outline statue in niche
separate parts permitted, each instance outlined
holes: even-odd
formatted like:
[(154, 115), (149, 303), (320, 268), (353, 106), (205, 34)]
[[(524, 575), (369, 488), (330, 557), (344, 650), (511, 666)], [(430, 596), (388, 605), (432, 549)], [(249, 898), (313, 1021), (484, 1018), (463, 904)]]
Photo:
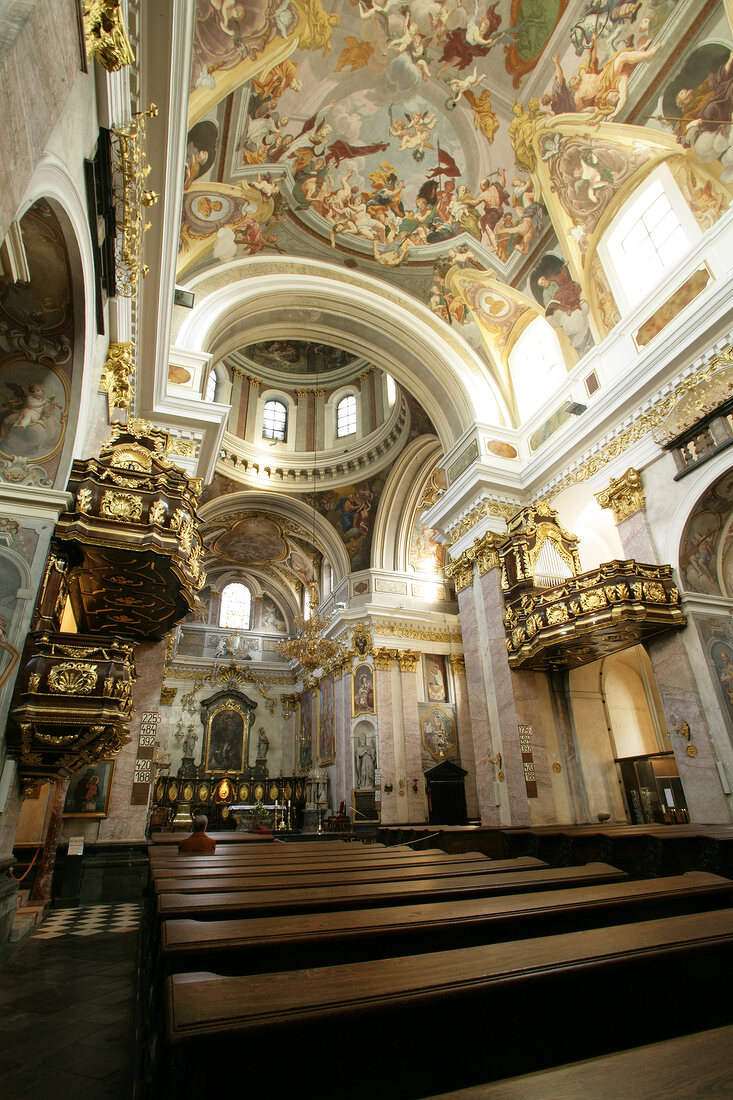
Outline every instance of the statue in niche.
[(195, 732), (193, 727), (189, 727), (188, 731), (183, 740), (183, 757), (193, 758), (195, 752), (198, 736)]
[(269, 747), (269, 740), (266, 734), (264, 727), (260, 727), (258, 731), (257, 761), (265, 761)]
[(354, 755), (358, 789), (369, 789), (374, 787), (376, 760), (376, 749), (372, 738), (368, 739), (364, 731), (356, 734)]

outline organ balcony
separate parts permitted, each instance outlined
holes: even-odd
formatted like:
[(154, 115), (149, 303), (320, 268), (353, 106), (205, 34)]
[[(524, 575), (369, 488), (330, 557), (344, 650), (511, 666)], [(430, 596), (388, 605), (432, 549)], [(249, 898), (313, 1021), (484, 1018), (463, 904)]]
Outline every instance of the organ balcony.
[(640, 564), (632, 560), (619, 560), (602, 564), (595, 570), (574, 576), (554, 586), (524, 592), (514, 601), (507, 600), (504, 620), (510, 667), (540, 670), (577, 667), (636, 644), (664, 630), (685, 625), (685, 619), (679, 604), (679, 592), (673, 581), (671, 567)]

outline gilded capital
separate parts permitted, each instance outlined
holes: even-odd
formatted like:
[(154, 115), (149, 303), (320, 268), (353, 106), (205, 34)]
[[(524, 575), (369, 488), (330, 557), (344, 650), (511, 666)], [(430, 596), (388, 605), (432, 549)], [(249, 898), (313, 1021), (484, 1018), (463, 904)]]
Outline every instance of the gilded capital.
[(415, 672), (420, 658), (420, 653), (416, 651), (406, 650), (399, 650), (396, 655), (401, 672)]
[(261, 384), (261, 380), (253, 376), (248, 376), (248, 381), (251, 387), (259, 388)]
[(375, 669), (387, 671), (390, 669), (393, 660), (397, 659), (397, 651), (392, 649), (375, 649), (373, 652)]
[(457, 675), (466, 675), (465, 654), (460, 654), (450, 653), (448, 659), (453, 673)]
[(469, 551), (465, 551), (462, 555), (454, 560), (448, 560), (445, 569), (445, 574), (448, 579), (453, 581), (457, 593), (472, 585), (473, 581), (473, 562), (468, 556)]
[(84, 30), (87, 52), (90, 57), (94, 57), (105, 70), (112, 72), (129, 65), (135, 60), (133, 51), (128, 38), (121, 9), (121, 0), (84, 0), (83, 7)]
[(475, 539), (473, 545), (467, 552), (469, 559), (475, 561), (478, 567), (479, 576), (483, 576), (490, 568), (499, 567), (500, 561), (497, 547), (506, 537), (489, 531), (480, 538)]
[(630, 468), (618, 479), (611, 478), (608, 488), (595, 495), (600, 507), (611, 509), (617, 524), (637, 512), (645, 510), (645, 499), (641, 477), (638, 471), (634, 468)]

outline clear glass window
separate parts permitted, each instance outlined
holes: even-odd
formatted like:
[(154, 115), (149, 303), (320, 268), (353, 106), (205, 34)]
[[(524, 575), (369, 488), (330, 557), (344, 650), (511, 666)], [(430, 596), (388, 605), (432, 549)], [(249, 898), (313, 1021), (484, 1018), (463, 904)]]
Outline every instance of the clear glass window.
[(518, 412), (522, 421), (532, 415), (562, 383), (567, 376), (565, 363), (555, 330), (543, 317), (537, 316), (527, 327), (518, 339), (509, 356), (509, 364)]
[(348, 395), (339, 402), (337, 408), (337, 435), (339, 438), (356, 433), (356, 398), (352, 395)]
[(250, 625), (251, 593), (247, 587), (240, 583), (233, 583), (226, 586), (222, 593), (219, 625), (226, 628), (239, 629), (248, 629)]
[(672, 204), (661, 179), (656, 179), (638, 198), (612, 228), (607, 244), (608, 253), (629, 304), (633, 306), (642, 299), (662, 280), (667, 272), (689, 249), (691, 243), (688, 234)]
[(205, 395), (205, 400), (211, 402), (215, 400), (216, 387), (217, 383), (216, 373), (212, 370), (209, 375), (207, 381)]
[(270, 400), (265, 403), (263, 417), (262, 437), (267, 439), (285, 441), (287, 437), (287, 407), (282, 402), (275, 400)]

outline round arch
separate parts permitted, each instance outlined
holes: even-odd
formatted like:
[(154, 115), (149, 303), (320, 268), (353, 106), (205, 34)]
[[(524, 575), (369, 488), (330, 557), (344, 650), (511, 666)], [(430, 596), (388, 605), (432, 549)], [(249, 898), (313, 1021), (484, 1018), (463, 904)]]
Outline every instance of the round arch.
[(87, 215), (86, 198), (80, 193), (77, 183), (60, 160), (52, 154), (46, 152), (36, 169), (19, 208), (18, 221), (39, 200), (44, 199), (49, 203), (59, 223), (66, 245), (70, 271), (74, 321), (74, 345), (72, 366), (70, 408), (78, 411), (76, 422), (69, 424), (56, 480), (58, 488), (65, 488), (73, 458), (82, 457), (95, 389), (92, 383), (97, 332), (94, 257)]
[(373, 568), (407, 572), (408, 546), (412, 521), (419, 496), (432, 470), (441, 460), (443, 453), (437, 439), (423, 436), (413, 441), (400, 456), (386, 482), (376, 519), (372, 546)]
[(333, 526), (304, 502), (298, 498), (281, 496), (263, 492), (244, 490), (215, 498), (200, 507), (199, 514), (204, 525), (210, 524), (225, 513), (240, 510), (243, 516), (252, 511), (270, 512), (274, 519), (290, 520), (309, 530), (314, 530), (317, 544), (331, 564), (334, 574), (334, 585), (350, 573), (350, 564), (346, 549)]
[(482, 421), (509, 422), (506, 405), (485, 365), (459, 334), (413, 297), (392, 286), (388, 287), (370, 277), (313, 261), (268, 257), (267, 261), (247, 258), (219, 266), (215, 278), (205, 274), (187, 284), (198, 293), (199, 303), (179, 328), (175, 341), (177, 349), (211, 353), (216, 361), (245, 344), (273, 338), (305, 339), (334, 344), (363, 357), (387, 372), (420, 402), (432, 420), (446, 454), (474, 421), (480, 408)]

